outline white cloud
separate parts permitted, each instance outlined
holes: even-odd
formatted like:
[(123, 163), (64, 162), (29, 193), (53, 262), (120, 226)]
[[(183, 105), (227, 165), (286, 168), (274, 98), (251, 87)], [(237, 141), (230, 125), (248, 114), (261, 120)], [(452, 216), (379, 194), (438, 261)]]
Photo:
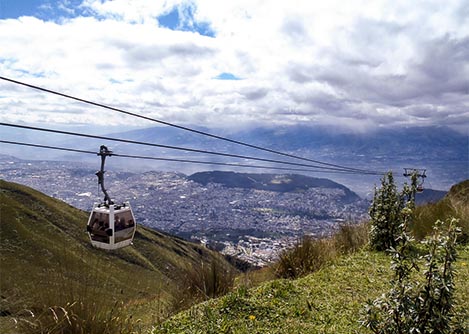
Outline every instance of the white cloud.
[[(255, 123), (300, 123), (345, 124), (359, 128), (384, 125), (420, 125), (445, 124), (456, 127), (469, 125), (468, 105), (469, 85), (469, 15), (464, 15), (464, 1), (429, 1), (417, 4), (409, 1), (264, 1), (260, 0), (232, 1), (202, 0), (197, 1), (99, 0), (84, 0), (80, 12), (94, 15), (49, 21), (28, 17), (0, 21), (0, 72), (5, 76), (43, 86), (172, 122), (208, 126), (239, 126)], [(0, 120), (11, 121), (84, 122), (107, 124), (152, 125), (137, 119), (131, 119), (55, 97), (46, 97), (41, 93), (0, 82)], [(171, 11), (176, 6), (192, 9), (191, 16), (184, 19), (209, 23), (215, 37), (202, 36), (195, 31), (175, 31), (159, 26), (157, 17)], [(214, 80), (222, 73), (230, 73), (243, 80)]]

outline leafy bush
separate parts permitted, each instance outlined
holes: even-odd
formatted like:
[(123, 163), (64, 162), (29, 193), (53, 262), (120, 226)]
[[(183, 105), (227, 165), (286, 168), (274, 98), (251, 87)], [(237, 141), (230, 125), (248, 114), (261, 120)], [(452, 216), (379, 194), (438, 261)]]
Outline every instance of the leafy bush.
[(454, 305), (454, 271), (453, 264), (456, 259), (456, 240), (458, 232), (455, 219), (448, 220), (446, 227), (441, 221), (435, 222), (434, 233), (424, 243), (427, 253), (423, 258), (426, 267), (423, 273), (423, 279), (419, 280), (415, 278), (418, 270), (416, 253), (411, 251), (413, 242), (413, 238), (406, 233), (411, 211), (406, 209), (403, 214), (405, 222), (399, 239), (399, 243), (396, 249), (391, 249), (392, 260), (391, 268), (394, 272), (391, 291), (372, 302), (368, 302), (366, 309), (366, 318), (362, 323), (374, 333), (386, 334), (403, 333), (464, 333), (463, 329), (459, 327), (457, 316), (456, 320), (453, 313)]
[(375, 188), (374, 198), (370, 208), (369, 213), (371, 219), (370, 224), (370, 245), (373, 250), (384, 251), (391, 248), (395, 248), (397, 244), (396, 239), (400, 232), (400, 227), (402, 223), (400, 214), (404, 206), (403, 195), (398, 193), (394, 180), (392, 172), (388, 172), (382, 179), (381, 188)]

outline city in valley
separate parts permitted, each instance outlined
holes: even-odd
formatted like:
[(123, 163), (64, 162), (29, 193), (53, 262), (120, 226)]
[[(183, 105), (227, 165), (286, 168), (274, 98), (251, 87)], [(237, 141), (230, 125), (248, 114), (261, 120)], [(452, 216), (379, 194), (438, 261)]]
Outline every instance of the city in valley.
[[(293, 245), (302, 235), (323, 236), (328, 235), (342, 223), (358, 222), (366, 218), (369, 202), (360, 198), (353, 192), (341, 185), (306, 187), (292, 191), (275, 191), (258, 189), (242, 185), (236, 187), (210, 182), (202, 184), (181, 173), (148, 171), (138, 173), (112, 170), (106, 173), (106, 188), (115, 202), (130, 200), (131, 204), (138, 223), (175, 235), (204, 243), (228, 255), (232, 255), (258, 266), (262, 266), (276, 259), (282, 250)], [(0, 178), (9, 181), (26, 185), (89, 212), (94, 202), (102, 200), (102, 194), (98, 188), (95, 167), (86, 164), (51, 161), (28, 161), (6, 156), (0, 156)], [(268, 182), (289, 184), (294, 176), (286, 174), (277, 174)], [(82, 222), (84, 232), (86, 222)]]

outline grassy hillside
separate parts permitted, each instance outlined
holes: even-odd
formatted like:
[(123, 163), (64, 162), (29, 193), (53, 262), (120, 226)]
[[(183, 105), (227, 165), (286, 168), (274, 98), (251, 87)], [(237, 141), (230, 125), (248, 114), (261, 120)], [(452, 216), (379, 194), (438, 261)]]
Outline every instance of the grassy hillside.
[[(366, 333), (365, 329), (360, 327), (359, 320), (365, 301), (376, 298), (389, 289), (388, 281), (391, 276), (389, 257), (381, 253), (363, 251), (347, 257), (343, 257), (317, 272), (298, 280), (278, 280), (270, 282), (252, 290), (240, 289), (219, 299), (206, 302), (177, 315), (157, 328), (153, 333), (235, 333), (239, 334), (266, 333)], [(456, 296), (459, 301), (459, 310), (465, 312), (466, 319), (469, 319), (469, 311), (466, 304), (469, 299), (469, 246), (459, 250), (460, 257), (455, 266), (459, 272), (456, 278)]]
[[(167, 314), (172, 298), (186, 293), (184, 277), (187, 268), (200, 267), (200, 262), (225, 264), (219, 256), (202, 247), (139, 226), (133, 246), (112, 252), (95, 249), (89, 244), (85, 230), (87, 214), (23, 186), (0, 181), (0, 275), (0, 332), (24, 333), (13, 326), (13, 319), (31, 319), (31, 314), (40, 315), (41, 310), (49, 314), (70, 309), (76, 314), (87, 311), (104, 313), (106, 319), (89, 324), (83, 324), (81, 333), (124, 333), (149, 332), (150, 324), (154, 325), (153, 333), (367, 333), (358, 323), (366, 300), (372, 300), (389, 290), (390, 259), (386, 254), (364, 251), (336, 258), (316, 272), (298, 280), (273, 280), (252, 289), (240, 288), (222, 297), (200, 303), (160, 324)], [(424, 206), (430, 210), (418, 209), (415, 217), (425, 217), (429, 222), (453, 214), (467, 220), (468, 181), (452, 188), (435, 212), (432, 206)], [(467, 304), (469, 297), (469, 245), (459, 247), (459, 258), (455, 265), (458, 272), (455, 279), (458, 308), (469, 319)], [(128, 320), (141, 319), (136, 326), (114, 328), (107, 326), (106, 321), (124, 317)], [(209, 275), (216, 276), (216, 271), (208, 271)]]
[(37, 313), (50, 306), (60, 306), (82, 300), (86, 303), (107, 308), (113, 307), (121, 309), (132, 306), (131, 312), (138, 312), (140, 303), (146, 305), (145, 314), (133, 314), (153, 323), (166, 313), (174, 295), (181, 290), (180, 283), (181, 276), (187, 269), (200, 267), (202, 262), (209, 263), (216, 261), (228, 269), (230, 268), (221, 256), (201, 246), (139, 226), (137, 230), (133, 246), (110, 252), (93, 248), (90, 244), (85, 230), (88, 214), (24, 186), (0, 180), (0, 237), (1, 241), (0, 266), (0, 286), (1, 290), (0, 309), (0, 333), (11, 321), (5, 318), (24, 313)]
[(412, 229), (416, 237), (420, 239), (426, 235), (431, 231), (433, 224), (436, 220), (445, 220), (450, 217), (454, 217), (459, 219), (459, 225), (462, 230), (461, 242), (469, 242), (469, 180), (466, 180), (453, 186), (443, 199), (435, 203), (425, 205), (417, 207), (415, 211)]
[[(224, 297), (201, 304), (175, 316), (155, 329), (153, 333), (241, 333), (367, 333), (366, 329), (360, 326), (360, 320), (366, 301), (375, 299), (390, 289), (389, 281), (391, 277), (390, 257), (385, 254), (363, 250), (351, 255), (339, 257), (318, 271), (303, 278), (295, 280), (277, 280), (266, 283), (254, 289), (240, 289)], [(429, 233), (437, 219), (443, 220), (451, 216), (459, 218), (463, 232), (458, 259), (455, 264), (457, 274), (455, 278), (457, 307), (456, 311), (461, 312), (465, 321), (465, 328), (469, 328), (469, 246), (466, 242), (469, 230), (469, 180), (454, 186), (441, 202), (420, 207), (415, 212), (415, 219), (412, 227), (418, 238), (422, 238)]]

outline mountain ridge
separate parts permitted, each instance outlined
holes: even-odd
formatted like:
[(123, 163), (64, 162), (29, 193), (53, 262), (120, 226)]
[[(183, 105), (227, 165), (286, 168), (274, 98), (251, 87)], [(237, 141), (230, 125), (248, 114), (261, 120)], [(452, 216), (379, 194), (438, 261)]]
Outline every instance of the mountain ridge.
[(350, 201), (360, 199), (360, 197), (344, 185), (338, 183), (324, 178), (317, 178), (296, 174), (242, 173), (223, 171), (207, 171), (195, 173), (189, 176), (188, 179), (203, 185), (210, 183), (216, 183), (228, 188), (233, 188), (252, 189), (279, 192), (281, 193), (288, 192), (299, 192), (304, 191), (310, 188), (324, 188), (339, 189), (344, 191), (344, 200)]
[[(307, 124), (271, 127), (266, 126), (243, 129), (208, 129), (201, 127), (193, 127), (197, 130), (217, 134), (222, 134), (231, 139), (308, 158), (355, 168), (382, 171), (396, 170), (399, 174), (403, 167), (426, 168), (429, 181), (434, 189), (448, 190), (451, 185), (469, 178), (469, 136), (446, 127), (373, 128), (362, 133), (335, 129)], [(109, 134), (113, 137), (181, 147), (233, 153), (234, 154), (273, 158), (272, 154), (178, 129), (160, 126), (154, 126), (145, 128), (119, 131), (102, 129), (101, 135)], [(233, 162), (233, 159), (225, 157), (203, 156), (199, 154), (146, 146), (139, 146), (103, 140), (77, 138), (73, 140), (66, 140), (61, 144), (67, 147), (98, 151), (100, 145), (105, 144), (116, 153), (133, 154), (138, 150), (138, 155), (146, 155), (169, 158), (179, 158), (220, 162)], [(137, 163), (127, 160), (124, 164), (129, 168), (145, 170), (174, 170), (189, 174), (209, 169), (200, 165), (163, 161), (141, 161)], [(91, 157), (80, 157), (75, 154), (64, 155), (51, 150), (47, 151), (2, 144), (3, 153), (22, 157), (43, 158), (45, 154), (70, 160), (84, 160), (91, 161)], [(379, 180), (369, 176), (354, 175), (353, 180), (350, 176), (334, 174), (333, 179), (362, 194), (366, 194)], [(28, 138), (26, 131), (16, 130), (5, 134), (6, 139)], [(51, 138), (40, 138), (48, 144), (54, 144)], [(212, 169), (225, 170), (229, 169), (214, 165)]]

